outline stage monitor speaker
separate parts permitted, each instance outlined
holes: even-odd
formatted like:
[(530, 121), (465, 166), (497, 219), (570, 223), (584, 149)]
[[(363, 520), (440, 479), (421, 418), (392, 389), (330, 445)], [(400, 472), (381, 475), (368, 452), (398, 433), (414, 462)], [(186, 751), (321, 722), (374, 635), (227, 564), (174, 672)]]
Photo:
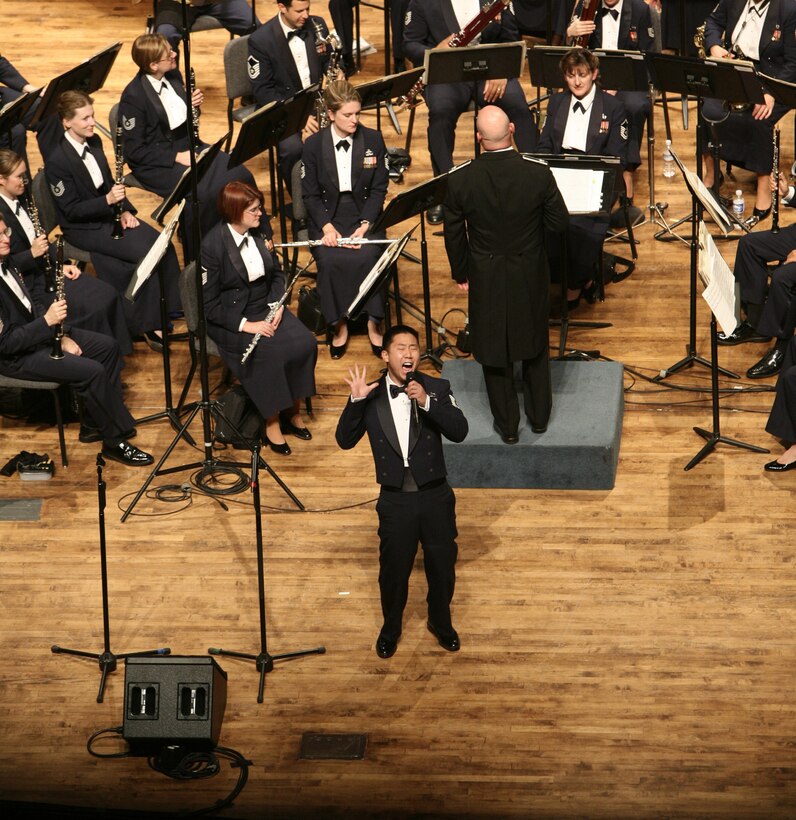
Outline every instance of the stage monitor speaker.
[(220, 733), (226, 703), (227, 675), (212, 657), (196, 656), (132, 657), (126, 659), (123, 737), (128, 743), (132, 754), (151, 755), (168, 746), (181, 746), (196, 750), (209, 750), (217, 745)]

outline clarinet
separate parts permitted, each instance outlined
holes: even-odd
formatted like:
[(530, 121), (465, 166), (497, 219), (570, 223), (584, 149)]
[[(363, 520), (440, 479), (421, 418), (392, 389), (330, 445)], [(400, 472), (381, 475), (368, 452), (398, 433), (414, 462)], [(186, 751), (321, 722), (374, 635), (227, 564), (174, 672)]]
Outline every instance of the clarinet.
[[(600, 0), (583, 0), (580, 16), (576, 18), (574, 10), (577, 5), (577, 0), (573, 8), (572, 23), (576, 19), (587, 22), (593, 21), (600, 4)], [(575, 47), (587, 48), (591, 35), (587, 34), (571, 38), (570, 46)]]
[[(55, 290), (55, 301), (65, 300), (64, 252), (64, 240), (62, 235), (58, 235), (56, 242)], [(62, 339), (64, 335), (64, 326), (63, 321), (54, 326), (54, 329), (50, 359), (59, 360), (64, 358), (62, 347)]]
[[(510, 0), (491, 0), (484, 5), (476, 16), (460, 31), (450, 39), (449, 44), (450, 48), (457, 48), (469, 45), (509, 4)], [(417, 106), (416, 98), (422, 92), (426, 85), (422, 77), (407, 93), (396, 100), (396, 106), (401, 110)], [(596, 2), (596, 0), (586, 0), (586, 2)]]
[(780, 194), (779, 187), (780, 165), (780, 129), (776, 127), (773, 133), (773, 166), (775, 185), (772, 197), (772, 205), (771, 209), (772, 215), (772, 226), (771, 230), (772, 234), (778, 234), (780, 230), (779, 225), (779, 216)]
[[(200, 145), (199, 126), (199, 122), (200, 110), (191, 104), (191, 123), (193, 131), (194, 141), (194, 146), (196, 149)], [(191, 67), (189, 77), (189, 95), (191, 100), (196, 89), (196, 79), (193, 67)]]
[[(280, 308), (284, 306), (290, 298), (290, 294), (295, 283), (299, 275), (302, 271), (297, 271), (294, 276), (288, 284), (282, 297), (276, 302), (271, 305), (269, 311), (264, 320), (267, 323), (272, 322)], [(252, 340), (246, 349), (241, 359), (241, 364), (245, 363), (259, 342), (263, 334), (259, 332), (254, 335)]]
[[(124, 158), (122, 141), (123, 139), (123, 132), (121, 123), (116, 126), (115, 155), (115, 184), (120, 185), (124, 185)], [(117, 240), (123, 238), (124, 234), (121, 222), (123, 207), (123, 202), (118, 202), (113, 205), (114, 221), (111, 237)]]
[[(38, 237), (45, 234), (42, 228), (39, 212), (33, 196), (29, 181), (26, 183), (27, 193), (27, 201), (28, 209), (33, 226), (35, 236)], [(51, 293), (55, 292), (56, 286), (54, 281), (52, 264), (48, 249), (43, 258), (45, 270), (45, 289), (47, 293)]]

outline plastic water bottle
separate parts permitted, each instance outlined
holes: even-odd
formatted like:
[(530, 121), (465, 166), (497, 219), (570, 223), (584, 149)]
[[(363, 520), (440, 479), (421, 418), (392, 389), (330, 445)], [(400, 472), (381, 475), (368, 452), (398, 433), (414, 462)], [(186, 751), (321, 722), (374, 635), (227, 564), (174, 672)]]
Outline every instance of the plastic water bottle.
[(737, 217), (741, 217), (744, 213), (745, 209), (745, 203), (742, 190), (738, 188), (735, 193), (735, 196), (732, 201), (733, 214)]
[(666, 139), (666, 147), (663, 156), (663, 166), (662, 173), (665, 178), (673, 178), (676, 174), (676, 168), (673, 157), (671, 153), (671, 140)]

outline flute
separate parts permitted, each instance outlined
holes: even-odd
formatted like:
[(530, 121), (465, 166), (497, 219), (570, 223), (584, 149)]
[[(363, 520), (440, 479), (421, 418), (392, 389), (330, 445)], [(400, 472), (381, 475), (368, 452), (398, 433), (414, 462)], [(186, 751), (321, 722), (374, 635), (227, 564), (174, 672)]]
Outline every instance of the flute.
[[(290, 294), (295, 283), (305, 269), (296, 272), (286, 287), (284, 293), (280, 299), (271, 305), (269, 311), (264, 320), (267, 323), (272, 322), (279, 309), (286, 304), (290, 297)], [(241, 359), (241, 364), (245, 363), (259, 342), (263, 334), (259, 332), (254, 335), (252, 340), (246, 349)]]
[[(352, 237), (342, 237), (337, 240), (337, 246), (376, 244), (384, 244), (391, 245), (399, 241), (398, 239), (371, 239)], [(274, 244), (273, 248), (286, 248), (317, 247), (323, 245), (323, 240), (309, 240)]]
[(780, 130), (777, 126), (773, 132), (773, 170), (775, 182), (774, 189), (772, 195), (772, 204), (771, 208), (772, 218), (772, 234), (778, 234), (780, 229), (779, 226), (779, 212), (780, 196), (779, 187), (780, 165)]

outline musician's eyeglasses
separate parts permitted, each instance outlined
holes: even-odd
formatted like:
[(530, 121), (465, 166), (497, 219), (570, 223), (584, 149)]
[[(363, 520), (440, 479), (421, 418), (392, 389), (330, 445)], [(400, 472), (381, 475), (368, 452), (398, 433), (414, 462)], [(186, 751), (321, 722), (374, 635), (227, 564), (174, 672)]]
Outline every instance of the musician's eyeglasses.
[(4, 236), (9, 237), (12, 235), (12, 228), (7, 226), (4, 230), (0, 231), (0, 235)]
[(261, 206), (257, 205), (252, 208), (246, 209), (245, 213), (252, 215), (257, 215), (262, 214), (263, 210)]

